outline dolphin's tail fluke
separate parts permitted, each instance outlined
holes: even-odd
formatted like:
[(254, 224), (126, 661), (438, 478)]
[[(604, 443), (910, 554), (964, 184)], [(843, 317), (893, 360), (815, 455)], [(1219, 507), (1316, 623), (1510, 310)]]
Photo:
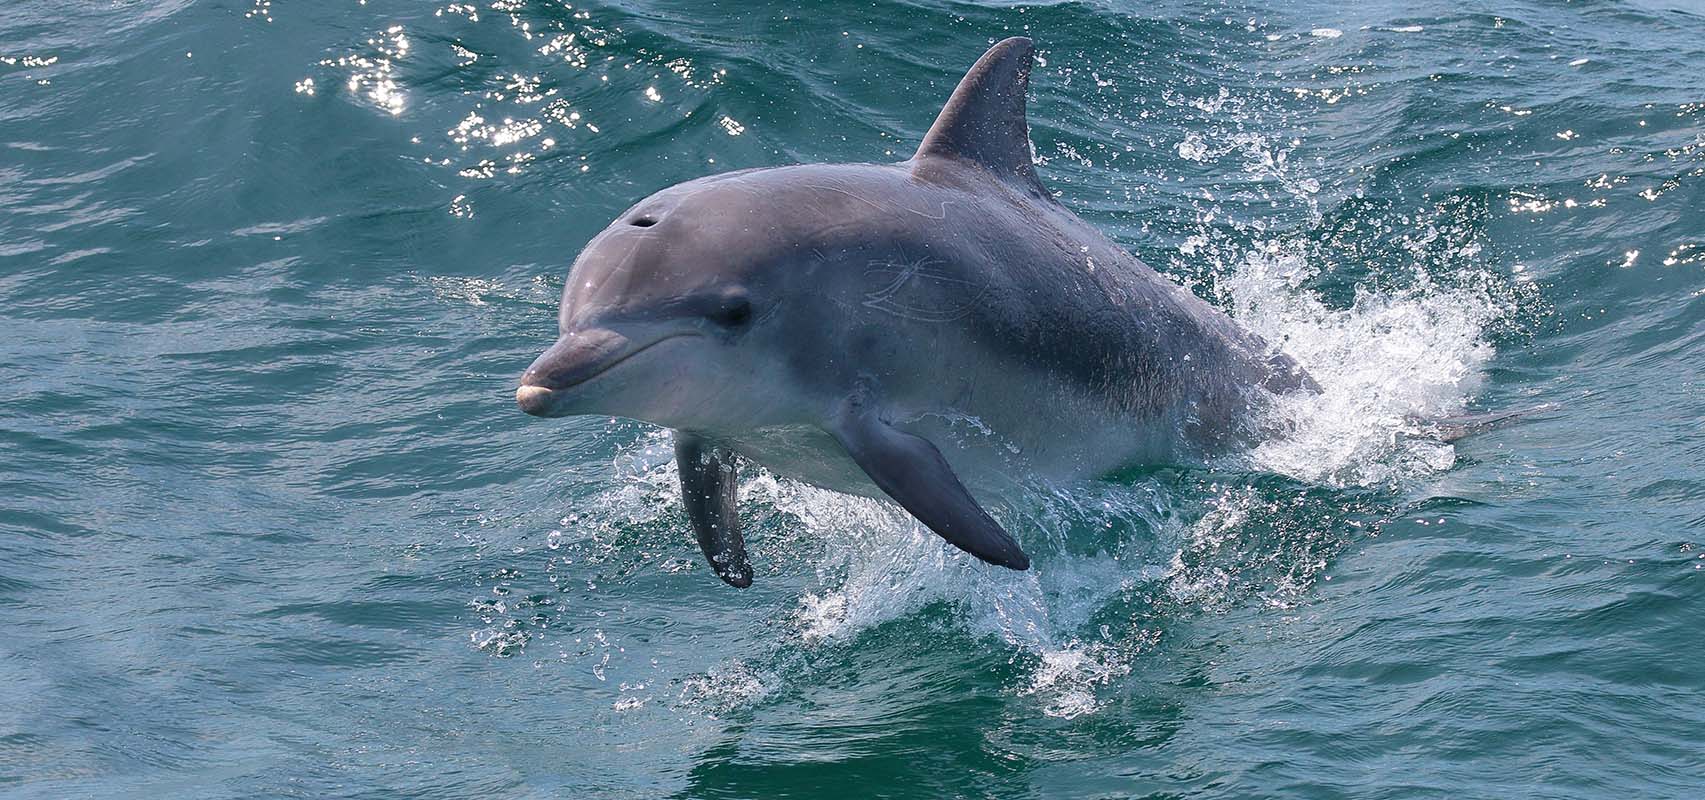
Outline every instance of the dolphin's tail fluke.
[(1524, 409), (1503, 410), (1476, 414), (1466, 414), (1420, 420), (1428, 433), (1446, 442), (1455, 442), (1474, 435), (1510, 426), (1526, 419), (1558, 409), (1559, 404), (1546, 403)]

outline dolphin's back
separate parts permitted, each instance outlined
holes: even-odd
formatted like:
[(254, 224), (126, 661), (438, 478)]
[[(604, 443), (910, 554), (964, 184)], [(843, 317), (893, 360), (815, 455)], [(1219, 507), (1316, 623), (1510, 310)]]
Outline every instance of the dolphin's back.
[[(865, 280), (866, 305), (913, 322), (932, 319), (962, 327), (966, 336), (1023, 364), (1094, 393), (1124, 413), (1150, 413), (1179, 401), (1231, 403), (1252, 383), (1282, 389), (1306, 377), (1287, 377), (1291, 362), (1215, 308), (1141, 262), (1049, 196), (1020, 191), (968, 165), (936, 164), (922, 171), (912, 161), (893, 165), (790, 166), (765, 177), (816, 189), (817, 200), (782, 200), (797, 207), (833, 205), (830, 216), (845, 223), (826, 227), (814, 248), (854, 254), (841, 268)], [(858, 257), (872, 239), (892, 243), (898, 253), (874, 249), (864, 261)]]
[[(1227, 439), (1263, 386), (1277, 390), (1296, 385), (1287, 360), (1216, 309), (1130, 255), (1050, 196), (1029, 192), (967, 163), (806, 165), (759, 170), (709, 184), (697, 207), (720, 208), (720, 192), (740, 191), (753, 233), (794, 243), (799, 267), (816, 273), (806, 286), (841, 298), (870, 325), (904, 340), (909, 368), (893, 370), (892, 381), (916, 383), (898, 394), (957, 398), (977, 414), (976, 399), (1021, 391), (1039, 395), (1025, 413), (1059, 414), (1063, 405), (1096, 412), (1132, 429), (1188, 426), (1182, 433), (1200, 445)], [(871, 359), (849, 353), (846, 363), (871, 364)], [(810, 363), (803, 370), (832, 369), (836, 366)], [(943, 381), (962, 387), (942, 392)], [(935, 368), (916, 369), (920, 358)], [(763, 198), (754, 213), (751, 198)], [(713, 222), (725, 230), (731, 220)]]

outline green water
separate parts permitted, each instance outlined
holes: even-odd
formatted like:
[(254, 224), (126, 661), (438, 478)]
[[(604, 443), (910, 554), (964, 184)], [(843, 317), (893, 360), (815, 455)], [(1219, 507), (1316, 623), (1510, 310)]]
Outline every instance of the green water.
[[(0, 797), (1692, 798), (1705, 792), (1705, 82), (1705, 9), (1693, 2), (1346, 3), (560, 2), (8, 2), (0, 7)], [(1038, 41), (1030, 114), (1039, 172), (1065, 203), (1134, 252), (1297, 356), (1327, 390), (1281, 409), (1288, 433), (1213, 471), (1139, 470), (996, 511), (1037, 562), (1023, 575), (974, 564), (891, 508), (751, 472), (743, 489), (757, 584), (737, 592), (708, 572), (688, 534), (664, 435), (610, 419), (532, 420), (513, 408), (513, 379), (554, 335), (556, 300), (574, 253), (616, 213), (657, 188), (717, 171), (788, 163), (904, 159), (968, 64), (993, 40), (1018, 33)], [(1416, 425), (1417, 416), (1537, 408), (1526, 420), (1447, 445)]]

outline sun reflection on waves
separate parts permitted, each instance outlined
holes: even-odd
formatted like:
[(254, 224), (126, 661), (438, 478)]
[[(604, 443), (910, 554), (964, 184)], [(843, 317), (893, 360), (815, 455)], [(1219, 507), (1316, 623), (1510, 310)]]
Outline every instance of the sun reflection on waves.
[[(542, 167), (582, 174), (595, 170), (603, 148), (624, 146), (624, 141), (599, 139), (619, 120), (626, 138), (688, 118), (735, 138), (747, 133), (751, 123), (719, 111), (699, 112), (728, 76), (725, 68), (705, 66), (690, 56), (662, 51), (632, 40), (616, 12), (515, 0), (486, 3), (451, 3), (437, 8), (428, 23), (412, 22), (413, 31), (389, 24), (350, 53), (318, 62), (328, 74), (304, 76), (294, 83), (299, 95), (314, 95), (325, 86), (340, 86), (348, 96), (395, 117), (410, 116), (443, 131), (443, 138), (409, 136), (419, 162), (449, 171), (461, 182), (451, 214), (472, 217), (472, 185), (527, 174)], [(418, 90), (429, 102), (417, 109), (410, 95)]]
[[(401, 115), (406, 107), (406, 93), (396, 73), (397, 63), (407, 57), (411, 44), (401, 26), (390, 26), (379, 35), (369, 38), (366, 42), (369, 51), (320, 61), (322, 67), (334, 68), (348, 73), (344, 86), (351, 96), (362, 98), (372, 105), (394, 116)], [(311, 77), (297, 83), (297, 92), (312, 95), (314, 83)]]

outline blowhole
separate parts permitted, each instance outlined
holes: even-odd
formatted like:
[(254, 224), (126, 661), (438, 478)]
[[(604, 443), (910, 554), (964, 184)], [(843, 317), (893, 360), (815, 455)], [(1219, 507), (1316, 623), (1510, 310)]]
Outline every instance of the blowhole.
[(631, 225), (637, 227), (650, 227), (656, 224), (657, 220), (647, 216), (642, 216), (634, 218), (630, 222)]

